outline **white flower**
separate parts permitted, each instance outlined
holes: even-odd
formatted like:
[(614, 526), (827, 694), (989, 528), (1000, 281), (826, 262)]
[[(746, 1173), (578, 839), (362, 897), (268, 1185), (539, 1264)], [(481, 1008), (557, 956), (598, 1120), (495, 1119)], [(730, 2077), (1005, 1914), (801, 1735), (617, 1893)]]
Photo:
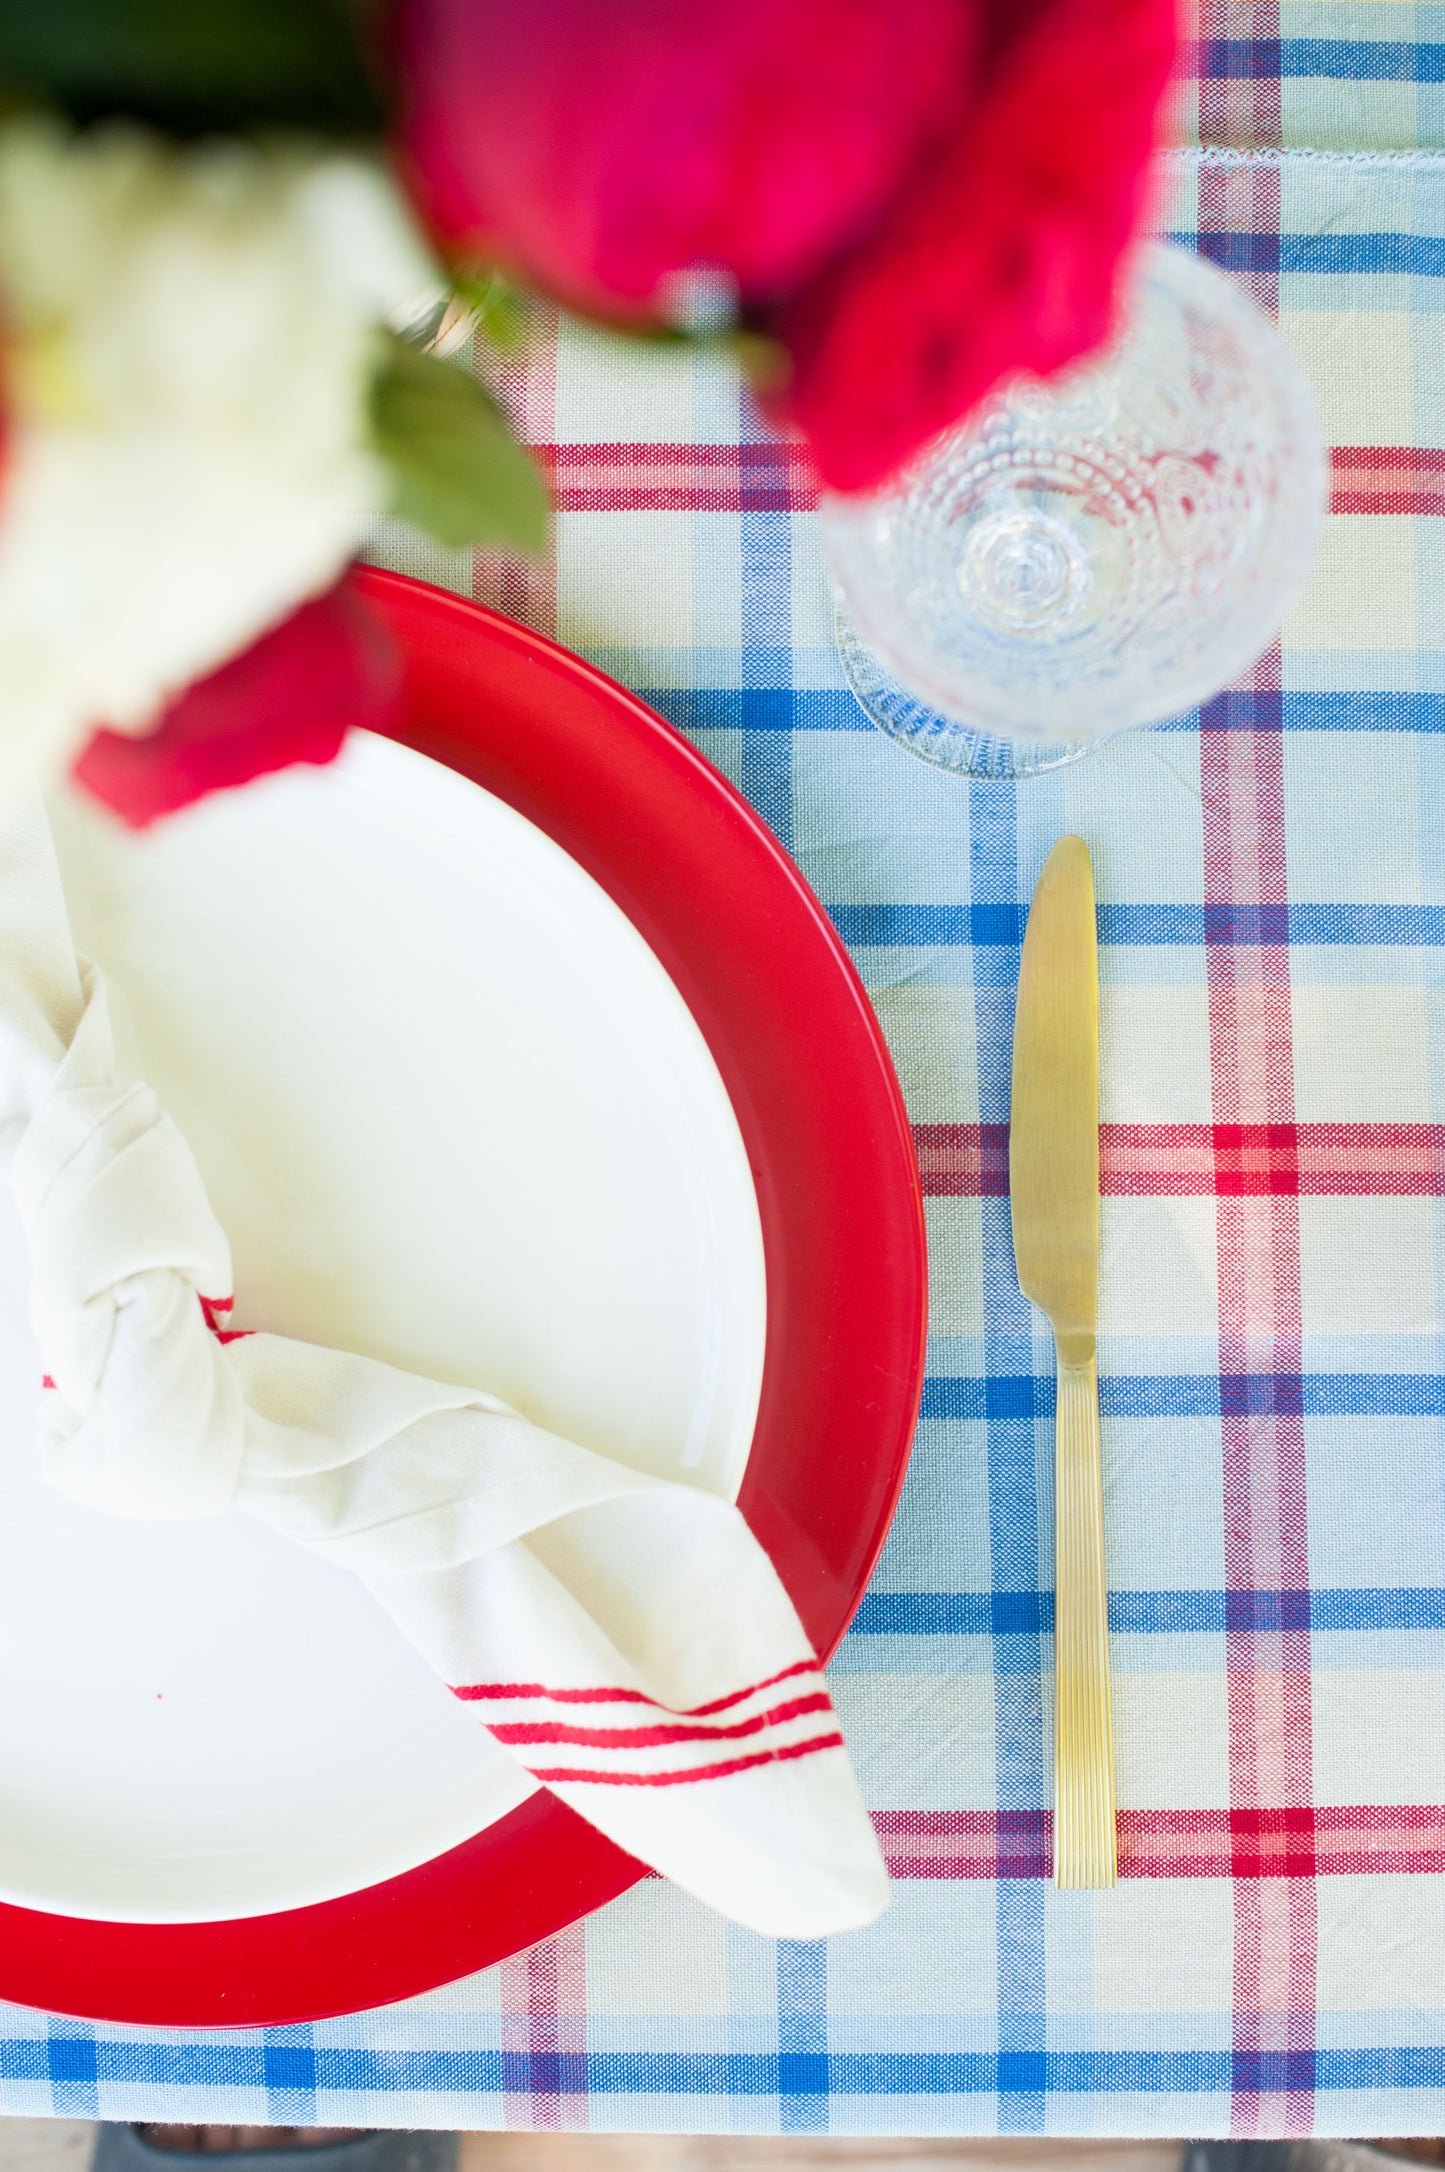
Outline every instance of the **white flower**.
[(96, 724), (142, 730), (164, 698), (211, 669), (340, 573), (387, 495), (386, 478), (368, 447), (366, 409), (380, 325), (438, 276), (382, 171), (357, 158), (217, 144), (177, 151), (134, 129), (75, 136), (28, 121), (0, 127), (0, 394), (9, 426), (0, 461), (0, 768), (27, 754), (50, 766), (72, 754)]

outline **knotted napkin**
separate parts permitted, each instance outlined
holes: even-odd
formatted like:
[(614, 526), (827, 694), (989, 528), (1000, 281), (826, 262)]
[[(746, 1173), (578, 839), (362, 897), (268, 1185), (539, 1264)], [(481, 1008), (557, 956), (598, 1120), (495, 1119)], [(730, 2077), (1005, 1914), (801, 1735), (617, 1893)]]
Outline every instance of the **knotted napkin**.
[(775, 1570), (732, 1503), (637, 1471), (537, 1427), (491, 1395), (269, 1333), (232, 1330), (231, 1256), (186, 1142), (145, 1085), (118, 1083), (103, 985), (95, 967), (75, 952), (47, 821), (37, 794), (0, 834), (0, 1143), (32, 1252), (32, 1315), (45, 1375), (39, 1403), (44, 1476), (72, 1498), (122, 1516), (188, 1519), (238, 1509), (356, 1574), (447, 1684), (532, 1775), (625, 1849), (737, 1921), (776, 1935), (811, 1937), (869, 1922), (887, 1902), (886, 1876), (814, 1652)]

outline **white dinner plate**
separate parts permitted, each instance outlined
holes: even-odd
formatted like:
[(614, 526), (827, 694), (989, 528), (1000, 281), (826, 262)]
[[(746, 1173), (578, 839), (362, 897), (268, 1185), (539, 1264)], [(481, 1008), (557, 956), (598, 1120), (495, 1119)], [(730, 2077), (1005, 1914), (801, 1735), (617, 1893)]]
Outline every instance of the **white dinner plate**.
[[(658, 959), (600, 887), (539, 830), (475, 784), (394, 743), (356, 734), (333, 768), (291, 771), (182, 813), (139, 840), (68, 795), (55, 803), (55, 831), (78, 943), (106, 972), (123, 1067), (151, 1081), (190, 1139), (235, 1254), (238, 1323), (362, 1350), (423, 1373), (492, 1389), (545, 1425), (641, 1466), (735, 1495), (753, 1436), (764, 1352), (765, 1286), (758, 1208), (736, 1119), (702, 1034)], [(424, 1666), (350, 1577), (237, 1515), (184, 1525), (135, 1525), (82, 1509), (40, 1485), (33, 1457), (40, 1368), (25, 1320), (27, 1268), (9, 1198), (0, 1205), (0, 1898), (67, 1915), (136, 1922), (192, 1922), (254, 1915), (333, 1897), (394, 1876), (454, 1845), (519, 1803), (533, 1785)]]

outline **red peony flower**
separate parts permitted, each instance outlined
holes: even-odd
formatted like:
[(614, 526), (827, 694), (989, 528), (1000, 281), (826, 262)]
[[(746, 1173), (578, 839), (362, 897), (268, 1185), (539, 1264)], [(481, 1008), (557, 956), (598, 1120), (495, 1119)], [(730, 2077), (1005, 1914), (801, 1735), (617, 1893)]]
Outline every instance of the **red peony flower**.
[(978, 403), (1001, 377), (1020, 369), (1046, 376), (1100, 344), (1110, 329), (1119, 262), (1140, 224), (1156, 117), (1174, 49), (1173, 0), (1051, 0), (1000, 45), (982, 76), (971, 115), (947, 143), (922, 160), (867, 240), (763, 316), (792, 357), (792, 379), (773, 406), (808, 437), (824, 480), (845, 491), (870, 488)]
[(1097, 344), (1107, 330), (1119, 259), (1142, 215), (1145, 175), (1175, 42), (1174, 0), (829, 0), (534, 0), (521, 11), (498, 0), (399, 0), (396, 51), (405, 88), (400, 154), (421, 210), (449, 247), (499, 261), (582, 308), (615, 316), (656, 314), (673, 273), (710, 265), (735, 281), (747, 321), (781, 341), (793, 366), (769, 410), (805, 433), (822, 480), (845, 490), (876, 486), (1012, 369), (1053, 370)]
[(959, 82), (970, 73), (976, 29), (973, 7), (951, 0), (726, 0), (400, 0), (395, 39), (408, 102), (402, 129), (405, 160), (423, 213), (452, 246), (494, 255), (575, 305), (608, 315), (648, 313), (669, 276), (697, 263), (728, 271), (748, 297), (780, 294), (872, 223), (878, 204), (900, 183), (919, 146), (946, 131)]
[(305, 603), (251, 646), (175, 698), (144, 737), (101, 729), (73, 765), (78, 781), (137, 829), (216, 790), (231, 787), (297, 762), (326, 764), (335, 758), (350, 727), (385, 728), (400, 692), (401, 664), (389, 633), (348, 581)]

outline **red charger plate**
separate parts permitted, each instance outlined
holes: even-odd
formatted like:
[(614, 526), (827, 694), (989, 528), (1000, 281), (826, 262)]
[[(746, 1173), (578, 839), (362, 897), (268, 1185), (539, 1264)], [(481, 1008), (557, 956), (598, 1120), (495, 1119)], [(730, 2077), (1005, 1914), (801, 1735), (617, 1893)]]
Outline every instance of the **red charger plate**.
[[(367, 568), (359, 583), (401, 643), (407, 674), (396, 738), (482, 784), (551, 836), (611, 894), (666, 966), (702, 1028), (732, 1099), (757, 1188), (766, 1260), (767, 1329), (760, 1409), (739, 1505), (776, 1564), (820, 1653), (833, 1652), (865, 1589), (897, 1502), (922, 1391), (927, 1276), (921, 1198), (906, 1111), (878, 1024), (846, 952), (800, 873), (742, 797), (658, 715), (581, 659), (488, 610), (400, 575)], [(176, 2026), (244, 2026), (314, 2019), (397, 2001), (486, 1967), (570, 1924), (629, 1888), (646, 1870), (545, 1791), (464, 1843), (407, 1874), (326, 1903), (256, 1918), (189, 1925), (135, 1925), (66, 1918), (0, 1904), (0, 1997), (88, 2018)]]

